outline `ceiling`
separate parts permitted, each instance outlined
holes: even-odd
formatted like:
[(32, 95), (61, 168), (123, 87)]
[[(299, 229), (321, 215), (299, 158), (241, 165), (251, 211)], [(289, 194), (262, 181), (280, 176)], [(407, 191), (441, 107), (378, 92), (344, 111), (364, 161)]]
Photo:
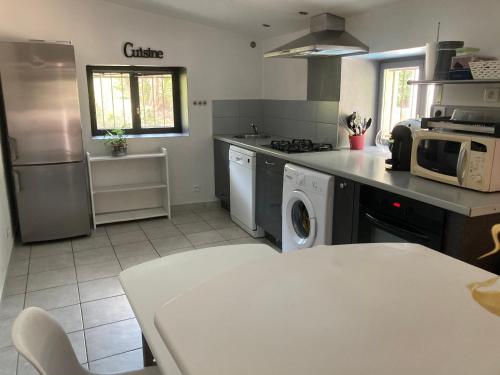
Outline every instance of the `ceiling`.
[[(309, 27), (309, 16), (329, 12), (344, 17), (371, 9), (398, 0), (104, 0), (106, 1), (146, 11), (163, 14), (240, 32), (261, 38), (276, 36), (303, 29)], [(299, 15), (298, 11), (306, 11), (310, 15)], [(262, 24), (270, 24), (269, 28), (263, 27)]]

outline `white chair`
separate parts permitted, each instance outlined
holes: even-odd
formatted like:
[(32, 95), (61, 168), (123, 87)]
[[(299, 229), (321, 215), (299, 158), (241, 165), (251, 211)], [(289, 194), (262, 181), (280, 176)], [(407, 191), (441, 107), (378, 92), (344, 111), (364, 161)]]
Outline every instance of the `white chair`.
[[(63, 329), (47, 312), (40, 308), (34, 307), (30, 307), (21, 312), (14, 322), (12, 330), (12, 338), (14, 345), (23, 357), (29, 361), (41, 375), (95, 375), (80, 365), (69, 340)], [(161, 375), (156, 365), (139, 370), (123, 373), (123, 375)]]

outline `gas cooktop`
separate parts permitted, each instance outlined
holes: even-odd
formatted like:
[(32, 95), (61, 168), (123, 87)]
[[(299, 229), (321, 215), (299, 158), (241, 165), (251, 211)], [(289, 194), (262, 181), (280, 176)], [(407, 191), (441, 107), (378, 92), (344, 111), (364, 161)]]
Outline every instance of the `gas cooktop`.
[(326, 143), (315, 143), (311, 140), (305, 139), (295, 139), (291, 141), (287, 140), (272, 140), (270, 145), (264, 145), (275, 150), (284, 152), (289, 153), (304, 153), (309, 152), (330, 151), (334, 151), (332, 144)]

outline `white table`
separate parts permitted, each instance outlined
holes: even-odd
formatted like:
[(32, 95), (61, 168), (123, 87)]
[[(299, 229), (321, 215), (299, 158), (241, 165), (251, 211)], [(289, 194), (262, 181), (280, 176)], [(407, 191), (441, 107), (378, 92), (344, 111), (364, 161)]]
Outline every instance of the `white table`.
[(473, 300), (467, 287), (470, 283), (491, 278), (495, 275), (418, 245), (404, 244), (360, 244), (332, 247), (324, 246), (261, 259), (235, 268), (210, 280), (169, 302), (157, 312), (155, 323), (170, 352), (184, 375), (365, 375), (445, 375), (485, 375), (500, 374), (500, 318), (484, 309)]
[(120, 273), (120, 281), (127, 296), (149, 347), (162, 373), (166, 375), (179, 375), (180, 371), (154, 326), (154, 314), (163, 304), (192, 288), (234, 267), (266, 257), (280, 255), (268, 245), (233, 245), (192, 251), (175, 254), (135, 266)]

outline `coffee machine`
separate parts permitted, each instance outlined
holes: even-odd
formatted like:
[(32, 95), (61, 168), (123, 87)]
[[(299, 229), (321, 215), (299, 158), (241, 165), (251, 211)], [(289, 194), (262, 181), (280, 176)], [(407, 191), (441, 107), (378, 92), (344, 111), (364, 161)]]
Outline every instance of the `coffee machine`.
[(413, 136), (414, 131), (420, 128), (420, 120), (406, 120), (400, 122), (393, 127), (389, 141), (389, 149), (391, 152), (391, 158), (386, 160), (387, 169), (395, 171), (410, 171)]

